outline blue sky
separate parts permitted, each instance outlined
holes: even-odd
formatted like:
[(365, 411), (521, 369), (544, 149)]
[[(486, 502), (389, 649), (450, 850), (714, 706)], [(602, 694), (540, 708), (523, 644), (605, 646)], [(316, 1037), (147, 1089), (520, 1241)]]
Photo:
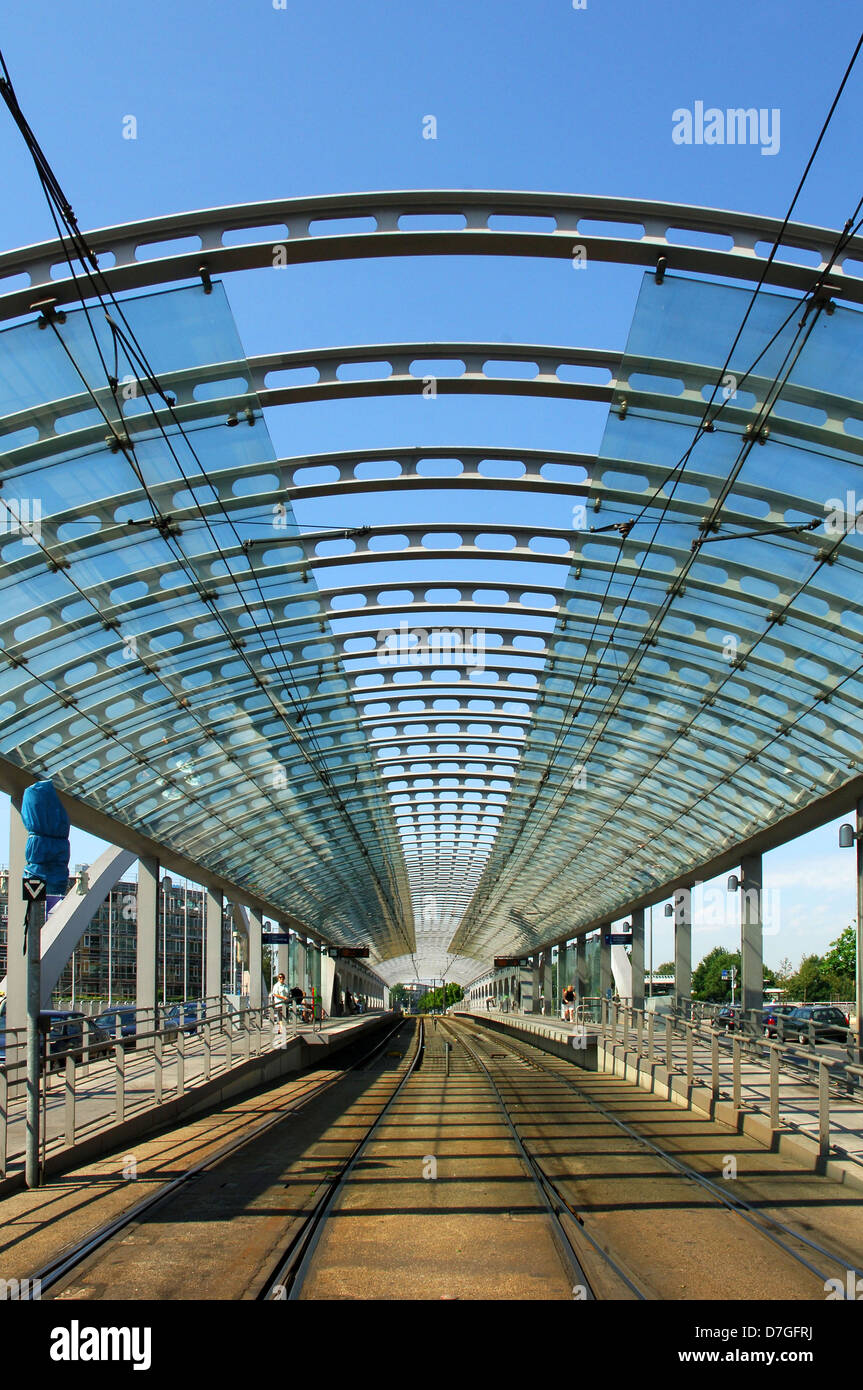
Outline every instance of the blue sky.
[[(687, 1), (591, 0), (577, 11), (569, 0), (429, 0), (413, 5), (286, 0), (210, 0), (207, 5), (150, 0), (146, 6), (6, 0), (1, 44), (21, 102), (84, 228), (215, 205), (357, 190), (430, 187), (524, 189), (616, 195), (783, 215), (859, 34), (856, 8), (843, 0), (728, 0), (720, 7)], [(342, 343), (456, 339), (623, 347), (641, 273), (618, 267), (593, 266), (589, 277), (574, 275), (563, 262), (449, 258), (293, 267), (276, 292), (254, 272), (229, 278), (228, 291), (246, 349), (255, 353)], [(269, 419), (277, 449), (285, 453), (393, 443), (502, 443), (594, 451), (601, 443), (604, 409), (577, 403), (476, 398), (426, 402), (415, 398), (296, 406)], [(822, 948), (853, 917), (853, 854), (839, 852), (830, 827), (767, 858), (767, 886), (782, 887), (782, 928), (764, 943), (768, 962)], [(796, 210), (798, 220), (839, 228), (860, 196), (855, 159), (863, 117), (863, 64), (860, 60)], [(6, 109), (0, 111), (0, 247), (9, 248), (48, 238), (53, 230), (28, 157)], [(775, 156), (750, 146), (680, 146), (671, 139), (674, 110), (704, 106), (779, 109), (781, 141)], [(326, 526), (367, 519), (307, 503), (301, 519)], [(704, 948), (735, 938), (730, 926), (704, 934)], [(662, 926), (656, 936), (656, 959), (668, 956), (671, 936)], [(422, 139), (426, 116), (436, 117), (437, 139)], [(138, 138), (123, 139), (123, 122), (132, 115)], [(82, 836), (72, 860), (92, 857)]]

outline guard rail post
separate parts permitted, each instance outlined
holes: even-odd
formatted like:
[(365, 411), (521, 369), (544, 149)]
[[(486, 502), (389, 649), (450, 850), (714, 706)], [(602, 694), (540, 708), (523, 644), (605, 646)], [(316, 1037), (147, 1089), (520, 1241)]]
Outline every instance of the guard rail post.
[(647, 1055), (649, 1067), (652, 1069), (654, 1065), (655, 1053), (655, 1015), (652, 1011), (648, 1016), (648, 1050)]
[(717, 1032), (713, 1028), (711, 1036), (711, 1087), (714, 1110), (719, 1099), (720, 1080), (719, 1073), (719, 1041)]
[(643, 1049), (644, 1010), (637, 1010), (636, 1037), (636, 1051), (638, 1056), (642, 1055)]
[(694, 1025), (691, 1021), (687, 1021), (685, 1025), (686, 1035), (686, 1074), (687, 1082), (694, 1082), (693, 1034)]
[(829, 1067), (826, 1059), (820, 1058), (819, 1063), (818, 1087), (819, 1097), (819, 1155), (824, 1158), (829, 1154), (830, 1144), (830, 1108), (829, 1085)]
[(770, 1115), (770, 1125), (772, 1130), (780, 1129), (779, 1106), (779, 1073), (780, 1049), (778, 1044), (771, 1043), (769, 1059)]
[(211, 1026), (208, 1021), (203, 1024), (202, 1028), (204, 1059), (204, 1079), (209, 1080), (211, 1076), (212, 1055), (211, 1032)]
[(158, 1031), (154, 1037), (153, 1044), (154, 1066), (154, 1102), (157, 1106), (162, 1103), (163, 1097), (163, 1045), (164, 1041), (162, 1031)]
[(115, 1075), (116, 1087), (115, 1110), (115, 1120), (118, 1124), (125, 1119), (125, 1047), (121, 1041), (116, 1041), (115, 1046)]
[(230, 1071), (233, 1065), (233, 1029), (232, 1020), (229, 1015), (227, 1025), (224, 1030), (226, 1038), (226, 1051), (225, 1070)]
[(673, 1070), (674, 1066), (673, 1059), (673, 1020), (670, 1014), (666, 1016), (665, 1025), (666, 1068), (669, 1073)]
[(624, 1058), (628, 1048), (629, 1022), (629, 1007), (623, 1004), (622, 1009), (622, 1038)]
[(732, 1089), (734, 1110), (737, 1111), (741, 1109), (741, 1055), (740, 1040), (736, 1031), (732, 1040), (732, 1076), (733, 1084)]
[(74, 1056), (70, 1053), (66, 1055), (65, 1068), (64, 1111), (64, 1138), (66, 1147), (72, 1147), (75, 1141), (76, 1119), (76, 1065)]
[(8, 1102), (8, 1079), (6, 1066), (1, 1066), (0, 1071), (0, 1178), (5, 1177), (7, 1165), (7, 1124)]
[(185, 1093), (185, 1054), (186, 1034), (181, 1022), (176, 1038), (177, 1060), (177, 1088), (176, 1093), (178, 1097), (182, 1097)]

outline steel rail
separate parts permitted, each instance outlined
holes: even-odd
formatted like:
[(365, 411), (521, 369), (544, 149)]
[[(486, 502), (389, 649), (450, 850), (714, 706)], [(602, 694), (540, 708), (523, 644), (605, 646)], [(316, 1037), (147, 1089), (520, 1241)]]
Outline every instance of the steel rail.
[(353, 1071), (362, 1068), (392, 1038), (402, 1025), (402, 1020), (368, 1052), (338, 1074), (291, 1097), (289, 1106), (242, 1133), (116, 1218), (91, 1233), (40, 1268), (31, 1278), (31, 1285), (40, 1290), (39, 1297), (106, 1244), (117, 1234), (168, 1200), (191, 1180), (299, 1111), (343, 1080)]
[(565, 1258), (567, 1266), (572, 1262), (576, 1271), (576, 1283), (582, 1284), (586, 1291), (588, 1301), (596, 1301), (597, 1297), (580, 1262), (578, 1255), (561, 1220), (559, 1209), (561, 1203), (578, 1225), (580, 1233), (638, 1299), (643, 1302), (647, 1296), (631, 1279), (602, 1245), (587, 1230), (583, 1218), (566, 1198), (555, 1180), (549, 1177), (518, 1131), (498, 1085), (482, 1058), (453, 1028), (452, 1035), (485, 1074), (494, 1091), (499, 1108), (512, 1134), (521, 1156), (539, 1189), (552, 1220), (558, 1248), (562, 1237), (568, 1252)]
[[(863, 1277), (863, 1268), (847, 1262), (844, 1258), (800, 1233), (741, 1198), (733, 1197), (702, 1173), (649, 1138), (621, 1119), (557, 1070), (523, 1053), (520, 1046), (510, 1038), (505, 1038), (502, 1044), (509, 1047), (513, 1055), (543, 1074), (554, 1077), (577, 1095), (581, 1100), (643, 1147), (647, 1148), (669, 1166), (700, 1186), (716, 1200), (756, 1229), (767, 1239), (779, 1247), (825, 1284), (828, 1277), (801, 1254), (786, 1243), (776, 1232), (781, 1232), (858, 1277)], [(770, 1230), (765, 1222), (776, 1229)], [(478, 1026), (471, 1021), (470, 1026)]]
[(380, 1111), (354, 1149), (352, 1153), (327, 1181), (327, 1186), (314, 1206), (307, 1212), (302, 1226), (294, 1236), (275, 1270), (257, 1296), (259, 1301), (297, 1300), (306, 1277), (326, 1221), (344, 1185), (366, 1147), (395, 1101), (421, 1062), (424, 1050), (424, 1026), (420, 1018), (417, 1035), (417, 1046), (410, 1064)]

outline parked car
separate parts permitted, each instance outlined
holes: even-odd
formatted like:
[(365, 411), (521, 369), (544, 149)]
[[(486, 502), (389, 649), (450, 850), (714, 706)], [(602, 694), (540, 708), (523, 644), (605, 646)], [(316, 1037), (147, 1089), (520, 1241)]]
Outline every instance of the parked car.
[(762, 1026), (765, 1037), (780, 1036), (779, 1019), (783, 1019), (782, 1037), (788, 1036), (790, 1032), (785, 1021), (794, 1011), (797, 1006), (789, 1004), (780, 1004), (767, 1007), (762, 1011)]
[(735, 1026), (739, 1026), (741, 1011), (740, 1006), (725, 1006), (719, 1010), (712, 1020), (712, 1026), (717, 1029), (724, 1029), (727, 1031), (733, 1031)]
[(194, 1035), (197, 1031), (197, 1025), (200, 1019), (206, 1017), (206, 1007), (203, 1002), (185, 1001), (187, 1002), (174, 1004), (167, 1009), (164, 1015), (164, 1026), (174, 1025), (177, 1029), (181, 1028), (189, 1035)]
[(105, 1010), (92, 1020), (93, 1027), (98, 1030), (99, 1039), (103, 1044), (115, 1041), (119, 1035), (121, 1041), (128, 1047), (136, 1047), (137, 1023), (137, 1011), (135, 1006), (113, 1006)]
[(788, 1016), (786, 1026), (787, 1032), (793, 1036), (802, 1044), (811, 1043), (814, 1032), (814, 1042), (837, 1041), (847, 1045), (850, 1033), (850, 1019), (838, 1007), (826, 1005), (810, 1005), (795, 1008)]
[[(66, 1055), (83, 1048), (86, 1035), (89, 1048), (94, 1048), (102, 1035), (82, 1013), (72, 1010), (46, 1010), (40, 1012), (38, 1021), (41, 1043), (41, 1071), (65, 1066)], [(6, 1039), (5, 1018), (0, 1026), (0, 1065), (6, 1065)], [(20, 1060), (24, 1060), (23, 1048), (19, 1054)]]

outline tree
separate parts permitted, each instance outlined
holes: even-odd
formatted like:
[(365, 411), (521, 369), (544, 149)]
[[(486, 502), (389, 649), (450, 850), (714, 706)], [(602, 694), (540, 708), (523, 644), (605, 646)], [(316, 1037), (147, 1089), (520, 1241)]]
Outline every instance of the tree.
[(830, 978), (824, 968), (824, 963), (819, 956), (814, 954), (802, 959), (799, 969), (787, 984), (792, 998), (801, 999), (804, 1003), (829, 999), (832, 991)]
[(390, 988), (390, 1008), (394, 1009), (400, 1007), (404, 1007), (409, 1004), (409, 994), (403, 983), (398, 983)]
[[(730, 1002), (732, 996), (731, 985), (731, 969), (736, 969), (739, 995), (740, 967), (740, 952), (731, 953), (722, 947), (717, 946), (702, 959), (692, 975), (692, 998), (700, 1000), (721, 1003)], [(728, 978), (722, 979), (722, 970), (728, 970)]]
[(461, 986), (454, 983), (445, 985), (445, 992), (438, 987), (420, 997), (417, 1008), (420, 1013), (426, 1013), (434, 1011), (441, 1011), (463, 998), (463, 990)]
[(673, 961), (671, 962), (666, 962), (654, 967), (654, 975), (674, 975), (675, 971), (675, 966)]
[(829, 980), (832, 994), (840, 998), (849, 999), (854, 996), (856, 985), (856, 926), (851, 924), (846, 926), (838, 938), (830, 943), (830, 947), (822, 959), (823, 970)]

